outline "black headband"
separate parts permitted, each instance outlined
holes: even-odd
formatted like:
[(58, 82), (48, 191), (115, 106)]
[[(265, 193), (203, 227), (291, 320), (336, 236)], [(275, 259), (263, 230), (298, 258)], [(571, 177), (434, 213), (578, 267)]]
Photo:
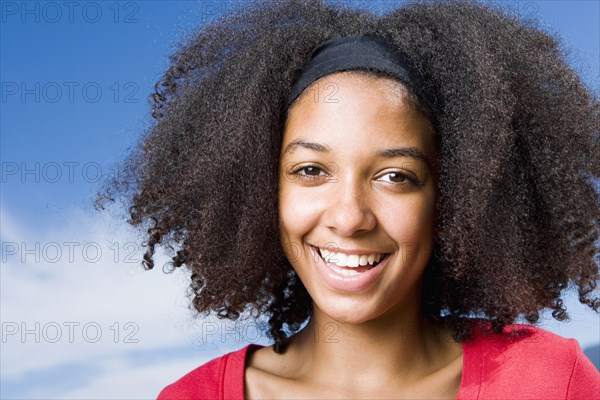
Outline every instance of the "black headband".
[(433, 99), (426, 91), (419, 76), (411, 66), (406, 57), (384, 40), (377, 37), (361, 35), (354, 35), (330, 39), (318, 45), (312, 50), (309, 61), (304, 68), (299, 78), (292, 88), (287, 101), (287, 109), (296, 99), (311, 83), (326, 75), (336, 72), (361, 69), (376, 70), (388, 73), (399, 79), (410, 91), (414, 93), (429, 110), (433, 111)]

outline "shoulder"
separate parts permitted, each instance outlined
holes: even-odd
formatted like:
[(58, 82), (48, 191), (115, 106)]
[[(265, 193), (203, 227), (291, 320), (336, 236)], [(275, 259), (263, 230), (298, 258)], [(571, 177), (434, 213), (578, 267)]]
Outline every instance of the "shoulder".
[(203, 398), (210, 399), (219, 398), (220, 387), (222, 386), (224, 369), (229, 353), (220, 357), (213, 359), (188, 373), (162, 390), (158, 396), (158, 400)]
[(224, 398), (224, 392), (226, 389), (241, 390), (243, 395), (243, 383), (244, 363), (247, 350), (251, 346), (249, 346), (213, 359), (193, 370), (163, 389), (158, 396), (157, 400), (170, 400), (175, 399), (179, 400), (190, 399), (215, 399)]
[[(534, 351), (544, 347), (547, 353), (552, 353), (564, 356), (568, 355), (573, 356), (573, 351), (578, 344), (576, 340), (565, 338), (542, 328), (530, 325), (522, 324), (513, 324), (505, 327), (502, 333), (494, 333), (480, 330), (476, 330), (472, 344), (479, 347), (484, 348), (488, 351), (508, 351), (519, 350), (519, 355), (524, 351)], [(489, 324), (483, 322), (478, 326), (485, 326), (489, 327)]]
[(589, 359), (585, 356), (577, 340), (562, 337), (542, 328), (523, 324), (513, 324), (504, 328), (503, 332), (497, 334), (476, 332), (474, 339), (464, 347), (473, 355), (473, 368), (479, 369), (482, 388), (488, 390), (488, 394), (511, 395), (518, 394), (524, 398), (538, 398), (546, 396), (577, 398), (598, 398), (600, 391), (600, 375)]

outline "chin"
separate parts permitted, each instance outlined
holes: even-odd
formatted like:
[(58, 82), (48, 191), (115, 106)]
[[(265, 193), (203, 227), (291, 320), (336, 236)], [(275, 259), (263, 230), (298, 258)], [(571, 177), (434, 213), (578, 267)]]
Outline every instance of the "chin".
[(373, 305), (364, 303), (364, 301), (360, 301), (345, 299), (338, 299), (334, 298), (323, 301), (315, 302), (315, 304), (326, 319), (330, 319), (341, 324), (351, 324), (356, 325), (364, 323), (377, 318), (382, 315), (381, 311), (373, 308)]

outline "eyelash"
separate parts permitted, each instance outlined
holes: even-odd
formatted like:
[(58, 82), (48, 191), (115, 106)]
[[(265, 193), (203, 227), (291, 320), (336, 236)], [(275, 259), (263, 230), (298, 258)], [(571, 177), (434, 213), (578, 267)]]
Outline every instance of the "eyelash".
[[(403, 182), (389, 182), (399, 186), (409, 185), (412, 187), (416, 187), (421, 185), (421, 182), (414, 178), (406, 174), (402, 173), (398, 171), (391, 171), (383, 175), (384, 176), (394, 173), (404, 178), (406, 180)], [(309, 168), (313, 168), (318, 170), (323, 171), (320, 167), (313, 165), (306, 165), (296, 169), (289, 174), (299, 176), (302, 178), (311, 181), (313, 181), (324, 178), (320, 174), (319, 176), (302, 174), (300, 172)]]

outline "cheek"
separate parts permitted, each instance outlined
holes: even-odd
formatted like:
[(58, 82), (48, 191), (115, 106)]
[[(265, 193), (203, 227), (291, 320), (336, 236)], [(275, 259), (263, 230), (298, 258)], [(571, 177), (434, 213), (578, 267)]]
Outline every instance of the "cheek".
[(303, 244), (304, 237), (314, 228), (318, 220), (318, 213), (314, 203), (309, 200), (300, 190), (293, 190), (294, 186), (280, 182), (279, 201), (279, 224), (280, 242), (284, 253), (294, 269), (298, 274), (303, 282), (307, 282), (309, 277), (304, 274), (301, 266), (305, 264), (304, 260), (311, 255), (306, 252), (306, 248)]
[(396, 201), (388, 201), (381, 205), (381, 212), (378, 219), (386, 232), (397, 244), (401, 250), (406, 256), (415, 255), (420, 251), (424, 257), (428, 255), (432, 247), (433, 237), (433, 213), (432, 204), (428, 196), (408, 196), (401, 199), (393, 199)]
[(293, 190), (293, 186), (285, 182), (280, 182), (279, 199), (279, 224), (282, 243), (296, 242), (300, 242), (302, 238), (314, 225), (317, 218), (316, 207), (300, 190)]

